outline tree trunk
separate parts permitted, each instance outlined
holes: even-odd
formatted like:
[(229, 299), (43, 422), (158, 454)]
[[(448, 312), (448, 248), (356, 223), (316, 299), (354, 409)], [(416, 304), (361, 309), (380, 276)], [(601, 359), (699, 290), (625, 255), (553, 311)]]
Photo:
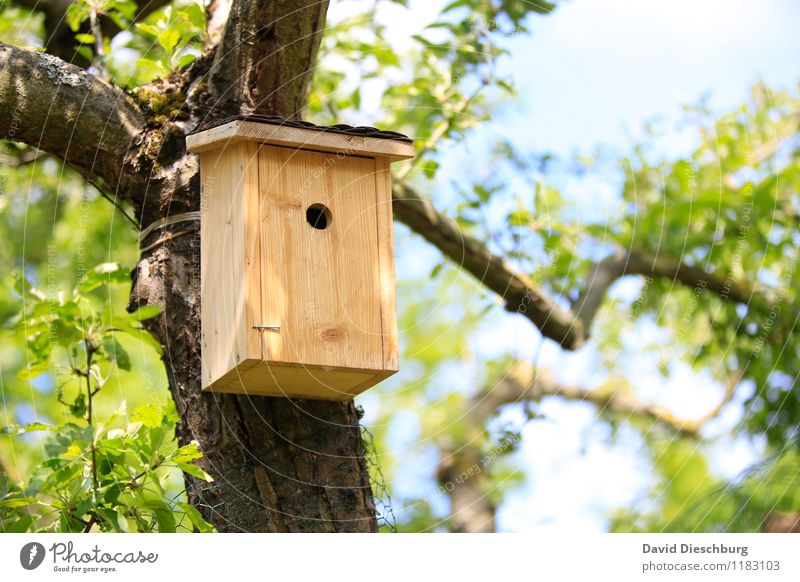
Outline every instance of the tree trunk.
[[(130, 308), (144, 304), (162, 304), (165, 313), (154, 321), (152, 330), (162, 342), (171, 391), (181, 418), (177, 438), (182, 445), (196, 439), (205, 456), (199, 463), (214, 479), (213, 484), (190, 479), (189, 498), (219, 531), (276, 532), (376, 532), (375, 509), (356, 407), (353, 402), (330, 402), (206, 393), (201, 392), (199, 233), (171, 238), (143, 255), (135, 272)], [(235, 2), (209, 73), (209, 94), (197, 101), (211, 106), (195, 106), (189, 96), (191, 127), (213, 115), (255, 111), (295, 118), (305, 105), (309, 71), (315, 59), (328, 3), (317, 1), (304, 8), (285, 2)], [(200, 209), (200, 181), (195, 157), (187, 154), (181, 139), (172, 139), (173, 152), (161, 148), (158, 163), (161, 173), (149, 182), (151, 200), (159, 200), (158, 216)], [(186, 230), (185, 222), (150, 234), (145, 244), (150, 244), (167, 233)], [(184, 87), (196, 84), (197, 77), (184, 83)], [(143, 214), (156, 218), (156, 214), (143, 209)]]
[(440, 491), (448, 496), (450, 504), (449, 530), (454, 533), (495, 533), (495, 518), (496, 508), (490, 495), (491, 485), (487, 472), (489, 458), (481, 453), (480, 449), (469, 444), (464, 444), (460, 448), (444, 451), (438, 467), (437, 478)]

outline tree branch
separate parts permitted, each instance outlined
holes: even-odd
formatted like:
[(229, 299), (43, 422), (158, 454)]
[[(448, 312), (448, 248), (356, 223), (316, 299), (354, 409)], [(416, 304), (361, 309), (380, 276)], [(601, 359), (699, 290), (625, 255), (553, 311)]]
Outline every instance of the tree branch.
[(49, 54), (23, 49), (0, 43), (0, 131), (7, 140), (21, 142), (59, 157), (93, 183), (104, 182), (114, 191), (120, 178), (126, 154), (138, 139), (145, 120), (137, 106), (120, 90), (98, 79), (92, 75)]
[(444, 254), (471, 274), (481, 283), (504, 299), (506, 310), (522, 314), (538, 327), (543, 335), (558, 342), (567, 349), (577, 349), (585, 339), (583, 325), (571, 312), (562, 308), (543, 290), (528, 277), (517, 272), (501, 258), (490, 252), (483, 243), (465, 234), (454, 221), (438, 212), (430, 201), (422, 197), (405, 184), (396, 184), (393, 190), (393, 205), (395, 217), (441, 250)]
[(627, 252), (619, 250), (596, 264), (590, 275), (588, 287), (574, 304), (573, 309), (583, 323), (584, 329), (589, 330), (609, 287), (618, 279), (625, 275), (641, 275), (651, 277), (666, 278), (691, 288), (699, 288), (713, 292), (720, 297), (744, 304), (759, 311), (769, 312), (768, 304), (752, 287), (736, 282), (723, 274), (688, 265), (676, 258), (649, 254), (643, 251), (632, 250)]
[(537, 326), (543, 336), (557, 342), (565, 349), (573, 350), (582, 346), (588, 338), (592, 323), (611, 285), (618, 279), (626, 275), (638, 275), (667, 279), (685, 286), (711, 292), (724, 299), (730, 299), (760, 313), (770, 313), (770, 304), (753, 286), (733, 280), (725, 274), (689, 265), (676, 258), (654, 255), (638, 250), (618, 251), (598, 262), (591, 271), (587, 288), (572, 305), (570, 310), (563, 308), (528, 276), (518, 272), (501, 257), (490, 252), (482, 242), (464, 233), (455, 221), (440, 213), (431, 202), (403, 183), (395, 183), (393, 190), (393, 205), (395, 217), (436, 247), (446, 256), (472, 275), (482, 284), (505, 300), (507, 311), (520, 313)]
[(513, 367), (503, 379), (474, 397), (472, 405), (472, 416), (483, 424), (500, 406), (525, 401), (539, 401), (546, 397), (558, 397), (570, 400), (590, 402), (602, 411), (648, 418), (678, 433), (692, 437), (699, 437), (701, 429), (707, 422), (716, 417), (731, 400), (742, 377), (742, 373), (734, 374), (726, 383), (724, 396), (717, 405), (701, 417), (693, 419), (683, 419), (677, 417), (664, 407), (643, 402), (626, 386), (620, 384), (618, 388), (612, 388), (606, 385), (591, 389), (558, 383), (550, 371), (537, 369), (521, 363)]
[(265, 3), (248, 0), (234, 0), (209, 74), (209, 87), (216, 116), (240, 113), (261, 113), (278, 115), (288, 118), (299, 118), (307, 103), (309, 87), (324, 27), (328, 4), (328, 0), (306, 0), (300, 4), (295, 0), (273, 0)]

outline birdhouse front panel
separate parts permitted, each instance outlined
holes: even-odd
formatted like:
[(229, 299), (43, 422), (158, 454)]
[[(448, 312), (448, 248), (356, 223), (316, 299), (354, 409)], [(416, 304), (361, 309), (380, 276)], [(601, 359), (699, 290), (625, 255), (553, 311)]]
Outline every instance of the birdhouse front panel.
[(390, 162), (413, 155), (411, 140), (369, 128), (332, 129), (273, 120), (266, 123), (248, 118), (240, 118), (188, 137), (189, 150), (200, 154), (202, 192), (201, 263), (203, 346), (203, 388), (217, 391), (306, 398), (347, 399), (398, 371), (393, 252)]
[(265, 360), (302, 362), (311, 365), (382, 369), (384, 365), (381, 290), (380, 277), (389, 275), (380, 266), (379, 245), (387, 242), (378, 238), (376, 174), (374, 159), (350, 156), (337, 159), (335, 155), (269, 146), (259, 149), (260, 236), (262, 241), (276, 241), (264, 246), (261, 255), (261, 275), (266, 284), (262, 294), (263, 356)]

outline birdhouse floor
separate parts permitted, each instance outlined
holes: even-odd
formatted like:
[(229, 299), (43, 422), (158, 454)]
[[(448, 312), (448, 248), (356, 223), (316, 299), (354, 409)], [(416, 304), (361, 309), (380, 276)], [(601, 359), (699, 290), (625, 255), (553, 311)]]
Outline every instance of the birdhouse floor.
[(249, 359), (244, 361), (204, 389), (210, 391), (253, 395), (319, 399), (330, 400), (348, 400), (397, 372), (390, 370), (375, 370), (306, 365), (283, 362), (272, 362), (255, 359)]

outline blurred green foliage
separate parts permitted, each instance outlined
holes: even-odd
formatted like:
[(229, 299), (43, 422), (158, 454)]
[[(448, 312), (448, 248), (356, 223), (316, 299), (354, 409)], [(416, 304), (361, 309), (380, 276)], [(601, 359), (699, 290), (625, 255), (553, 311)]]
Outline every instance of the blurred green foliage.
[[(612, 297), (606, 302), (587, 350), (598, 352), (597, 376), (640, 391), (625, 361), (655, 355), (667, 377), (678, 360), (721, 381), (741, 372), (749, 395), (737, 434), (764, 439), (765, 461), (729, 484), (713, 472), (707, 447), (670, 434), (642, 419), (623, 419), (640, 434), (645, 454), (652, 459), (654, 482), (639, 507), (614, 513), (610, 526), (617, 531), (756, 531), (770, 511), (800, 512), (795, 431), (800, 422), (799, 345), (794, 341), (799, 283), (796, 265), (800, 212), (797, 135), (800, 99), (759, 85), (741, 108), (717, 118), (701, 107), (687, 109), (685, 123), (697, 135), (695, 150), (680, 159), (663, 160), (659, 153), (659, 132), (654, 129), (626, 155), (562, 161), (548, 153), (520, 151), (516, 145), (488, 134), (490, 174), (442, 183), (443, 156), (516, 97), (514, 79), (501, 73), (509, 39), (547, 22), (539, 17), (554, 6), (517, 0), (457, 0), (445, 5), (422, 32), (395, 46), (380, 15), (383, 9), (407, 10), (405, 1), (381, 0), (342, 20), (328, 22), (307, 115), (316, 123), (369, 122), (415, 136), (418, 158), (396, 166), (397, 175), (445, 209), (467, 233), (482, 240), (554, 295), (573, 301), (591, 273), (591, 263), (617, 249), (635, 249), (676, 257), (757, 289), (767, 313), (684, 288), (668, 280), (655, 280), (634, 300)], [(175, 419), (163, 366), (150, 336), (112, 331), (120, 323), (135, 331), (138, 324), (124, 312), (128, 290), (122, 270), (91, 269), (111, 262), (131, 266), (137, 261), (137, 234), (123, 215), (69, 169), (46, 157), (21, 167), (0, 166), (0, 278), (0, 378), (2, 382), (0, 515), (5, 530), (81, 530), (92, 519), (104, 530), (169, 531), (180, 528), (209, 529), (185, 503), (180, 469), (193, 474), (195, 450), (178, 450), (173, 437)], [(512, 355), (482, 353), (475, 341), (504, 313), (496, 298), (456, 268), (435, 257), (426, 276), (399, 274), (398, 296), (404, 374), (365, 395), (381, 478), (394, 499), (397, 528), (408, 532), (448, 529), (448, 497), (436, 493), (436, 466), (443, 453), (466, 444), (486, 455), (504, 436), (522, 428), (498, 414), (476, 427), (465, 413), (471, 397), (506, 373)], [(193, 65), (205, 41), (203, 4), (193, 0), (171, 2), (132, 26), (133, 2), (80, 1), (67, 14), (77, 50), (112, 82), (130, 89)], [(553, 171), (619, 180), (619, 194), (606, 217), (578, 213), (581, 201), (558, 187)], [(5, 3), (0, 8), (0, 37), (4, 42), (41, 48), (44, 35), (42, 14)], [(487, 491), (497, 506), (525, 477), (514, 449), (508, 449), (493, 462)], [(102, 389), (94, 397), (92, 426), (87, 426), (79, 376), (70, 372), (69, 358), (84, 360), (89, 344), (97, 361), (85, 368)], [(632, 349), (626, 338), (642, 320), (654, 321), (666, 339)], [(418, 239), (399, 227), (398, 252), (426, 256)], [(92, 20), (102, 13), (123, 31), (100, 39)], [(538, 422), (535, 404), (515, 404), (525, 421)], [(29, 149), (5, 144), (4, 156), (15, 160)], [(602, 411), (601, 420), (615, 426), (622, 420)], [(415, 488), (406, 485), (409, 466), (414, 466)], [(85, 470), (98, 467), (96, 488)]]

